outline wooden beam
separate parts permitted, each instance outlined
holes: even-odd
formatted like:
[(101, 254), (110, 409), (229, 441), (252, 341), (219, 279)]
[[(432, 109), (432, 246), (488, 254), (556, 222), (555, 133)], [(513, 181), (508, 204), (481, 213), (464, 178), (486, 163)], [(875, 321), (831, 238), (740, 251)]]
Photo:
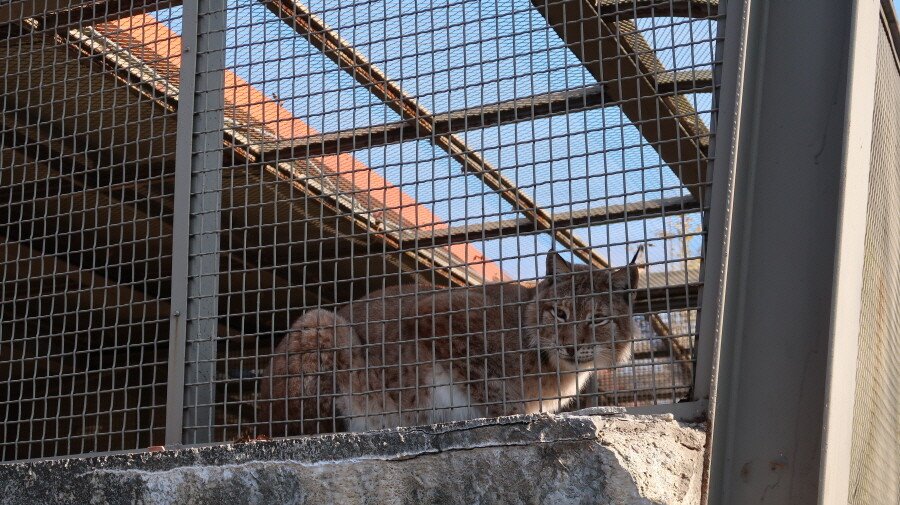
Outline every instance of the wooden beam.
[[(2, 138), (6, 147), (29, 167), (22, 179), (17, 181), (16, 191), (9, 192), (4, 210), (27, 206), (36, 202), (35, 194), (29, 192), (23, 193), (22, 189), (28, 185), (39, 187), (53, 198), (47, 202), (56, 208), (66, 208), (66, 202), (73, 199), (83, 199), (82, 209), (94, 208), (96, 213), (115, 211), (131, 215), (131, 219), (114, 220), (108, 215), (98, 221), (108, 223), (103, 231), (120, 228), (130, 222), (145, 225), (155, 220), (159, 228), (156, 234), (151, 233), (149, 226), (143, 235), (147, 241), (154, 237), (160, 241), (160, 249), (166, 249), (166, 240), (172, 236), (172, 228), (168, 221), (162, 217), (168, 213), (162, 201), (165, 195), (141, 195), (127, 184), (113, 192), (105, 183), (92, 180), (97, 177), (96, 168), (102, 164), (91, 154), (89, 149), (80, 147), (75, 137), (67, 135), (52, 135), (29, 121), (21, 121), (16, 114), (7, 113), (0, 116), (4, 129)], [(77, 265), (65, 262), (72, 271), (91, 272), (101, 266), (94, 262), (106, 257), (79, 261)], [(45, 257), (55, 258), (56, 252), (42, 250), (39, 239), (32, 239), (27, 247)], [(56, 167), (61, 159), (68, 159), (77, 169), (64, 174)], [(146, 293), (138, 289), (123, 288), (134, 292), (135, 299), (154, 298), (162, 294), (155, 292)], [(92, 273), (99, 279), (103, 279), (105, 284), (122, 286), (121, 279), (111, 279)], [(86, 250), (72, 253), (71, 258), (78, 258), (88, 253), (93, 254), (95, 250)], [(222, 337), (235, 334), (223, 325), (218, 328)], [(18, 218), (20, 227), (33, 220), (23, 215)], [(4, 171), (4, 177), (15, 173), (17, 167), (11, 166)], [(267, 271), (260, 270), (259, 277), (275, 276)], [(168, 303), (160, 302), (165, 314), (168, 318)], [(153, 216), (141, 208), (148, 208), (156, 212)], [(14, 199), (17, 193), (28, 200)], [(70, 139), (68, 143), (55, 140), (60, 138)], [(141, 286), (146, 289), (149, 283), (141, 281)], [(55, 181), (55, 188), (49, 185), (47, 181)], [(57, 212), (57, 218), (69, 217)], [(74, 203), (68, 208), (79, 208)], [(272, 284), (279, 285), (278, 281), (273, 279)], [(16, 135), (6, 135), (13, 130)], [(97, 244), (95, 239), (87, 243)], [(103, 268), (107, 272), (116, 269)], [(45, 216), (37, 219), (49, 219)]]
[[(663, 217), (693, 212), (698, 212), (701, 208), (699, 204), (691, 198), (674, 197), (666, 199), (607, 206), (563, 213), (557, 213), (552, 216), (554, 227), (575, 228), (620, 222), (636, 219), (644, 219), (652, 217)], [(533, 222), (526, 218), (523, 218), (452, 227), (427, 234), (420, 234), (410, 230), (403, 235), (404, 243), (411, 242), (420, 247), (428, 247), (455, 242), (466, 242), (476, 240), (482, 240), (540, 232)]]
[(717, 17), (719, 0), (596, 0), (598, 12), (601, 18), (610, 22), (628, 19), (658, 17), (662, 18), (673, 17), (699, 19), (707, 19)]
[(90, 270), (83, 270), (73, 266), (54, 255), (47, 255), (21, 242), (12, 241), (0, 236), (0, 268), (4, 274), (3, 305), (30, 304), (26, 318), (51, 317), (73, 331), (103, 331), (111, 336), (110, 340), (100, 339), (103, 344), (120, 346), (135, 338), (130, 330), (136, 327), (138, 332), (151, 336), (160, 334), (162, 326), (167, 325), (169, 306), (166, 302), (147, 298), (138, 290), (115, 284)]
[(0, 25), (15, 23), (20, 23), (27, 18), (33, 18), (40, 19), (43, 27), (56, 28), (64, 28), (76, 26), (86, 26), (98, 22), (106, 21), (140, 14), (181, 4), (181, 0), (109, 0), (105, 1), (89, 0), (12, 0), (0, 6)]
[(434, 115), (430, 118), (431, 128), (424, 128), (415, 120), (400, 121), (370, 127), (355, 128), (351, 131), (306, 137), (295, 141), (289, 146), (263, 152), (263, 160), (285, 160), (318, 156), (343, 152), (419, 139), (427, 139), (434, 135), (444, 135), (501, 124), (505, 124), (604, 107), (605, 100), (602, 86), (597, 85), (569, 91), (544, 94)]
[[(355, 128), (350, 131), (316, 135), (293, 140), (289, 145), (263, 151), (261, 158), (266, 161), (275, 162), (329, 155), (420, 139), (429, 139), (433, 135), (445, 135), (498, 125), (508, 124), (618, 105), (606, 96), (602, 84), (572, 90), (542, 94), (432, 115), (433, 130), (421, 128), (418, 122), (411, 120), (393, 122), (375, 126)], [(658, 91), (668, 95), (707, 92), (713, 91), (712, 75), (710, 71), (700, 71), (672, 72), (657, 76)]]
[(666, 72), (655, 76), (655, 82), (658, 92), (663, 95), (683, 95), (697, 93), (712, 93), (714, 90), (713, 74), (711, 70), (686, 70), (688, 71)]
[(653, 50), (642, 37), (633, 21), (623, 20), (615, 23), (602, 19), (597, 12), (597, 4), (588, 0), (532, 0), (533, 4), (546, 20), (599, 83), (603, 84), (610, 99), (619, 103), (624, 113), (673, 171), (696, 200), (703, 201), (703, 190), (708, 185), (707, 158), (709, 131), (688, 101), (682, 95), (668, 96), (660, 92), (656, 77), (668, 72), (655, 56)]

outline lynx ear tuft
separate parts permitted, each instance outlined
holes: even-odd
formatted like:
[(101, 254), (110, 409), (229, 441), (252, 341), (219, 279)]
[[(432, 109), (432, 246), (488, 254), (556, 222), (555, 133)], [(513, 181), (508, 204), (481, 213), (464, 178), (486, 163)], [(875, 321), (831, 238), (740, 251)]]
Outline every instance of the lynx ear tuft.
[(643, 251), (643, 245), (640, 245), (628, 266), (614, 270), (611, 274), (611, 287), (617, 291), (623, 291), (631, 289), (637, 289), (640, 276), (640, 270), (641, 266), (637, 262)]
[(640, 245), (634, 255), (629, 264), (630, 265), (636, 265), (638, 259), (641, 255), (644, 249), (644, 245)]
[(546, 262), (546, 276), (551, 277), (557, 275), (569, 273), (573, 271), (572, 265), (565, 261), (555, 250), (548, 251)]

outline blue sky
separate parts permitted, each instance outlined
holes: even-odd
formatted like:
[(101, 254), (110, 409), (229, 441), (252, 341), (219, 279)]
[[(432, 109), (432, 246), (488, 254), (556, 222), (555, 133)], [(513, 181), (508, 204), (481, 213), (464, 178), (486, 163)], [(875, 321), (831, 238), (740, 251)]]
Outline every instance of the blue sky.
[[(469, 0), (436, 2), (369, 0), (350, 2), (311, 0), (308, 7), (431, 112), (443, 112), (597, 83), (527, 0), (484, 2)], [(556, 213), (683, 194), (677, 179), (616, 105), (601, 109), (500, 126), (468, 130), (458, 136), (544, 208)], [(279, 97), (282, 105), (319, 131), (335, 133), (401, 119), (257, 1), (228, 0), (227, 67), (268, 95)], [(511, 206), (429, 141), (412, 141), (355, 151), (353, 155), (432, 210), (452, 226), (516, 217)], [(716, 26), (713, 22), (661, 18), (640, 21), (639, 27), (667, 69), (709, 69)], [(629, 223), (580, 229), (576, 232), (615, 264), (623, 264), (638, 243), (656, 240), (665, 226), (660, 218)], [(513, 277), (530, 278), (543, 272), (543, 258), (534, 256), (549, 249), (553, 242), (547, 233), (475, 243), (488, 257), (498, 260)], [(180, 32), (180, 8), (157, 12), (157, 17)], [(692, 96), (703, 120), (709, 123), (710, 94)], [(667, 248), (661, 243), (650, 249), (651, 261), (664, 261)], [(701, 242), (692, 241), (693, 255)]]

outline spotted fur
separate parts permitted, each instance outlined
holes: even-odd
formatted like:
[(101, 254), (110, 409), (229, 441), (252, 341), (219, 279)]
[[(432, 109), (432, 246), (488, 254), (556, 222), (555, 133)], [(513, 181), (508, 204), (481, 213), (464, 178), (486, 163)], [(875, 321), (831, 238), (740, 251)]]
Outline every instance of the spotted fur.
[(602, 270), (569, 264), (552, 251), (547, 260), (547, 276), (533, 287), (510, 282), (463, 288), (438, 288), (425, 284), (401, 285), (374, 292), (333, 312), (320, 309), (307, 312), (293, 324), (290, 334), (280, 342), (262, 380), (260, 418), (271, 435), (355, 431), (533, 412), (557, 412), (571, 402), (598, 368), (610, 367), (626, 359), (635, 331), (630, 315), (630, 289), (637, 286), (639, 268), (634, 264), (615, 270)]

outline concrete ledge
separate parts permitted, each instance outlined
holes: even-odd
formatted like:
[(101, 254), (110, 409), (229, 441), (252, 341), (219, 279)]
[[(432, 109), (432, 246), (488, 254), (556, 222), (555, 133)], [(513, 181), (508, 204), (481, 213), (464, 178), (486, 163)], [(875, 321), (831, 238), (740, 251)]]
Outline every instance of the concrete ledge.
[(0, 504), (60, 503), (151, 503), (155, 504), (284, 503), (310, 504), (325, 503), (542, 503), (699, 504), (704, 435), (699, 426), (677, 423), (669, 416), (630, 416), (614, 410), (595, 410), (557, 416), (520, 416), (355, 434), (343, 434), (247, 444), (198, 447), (169, 451), (0, 465)]

